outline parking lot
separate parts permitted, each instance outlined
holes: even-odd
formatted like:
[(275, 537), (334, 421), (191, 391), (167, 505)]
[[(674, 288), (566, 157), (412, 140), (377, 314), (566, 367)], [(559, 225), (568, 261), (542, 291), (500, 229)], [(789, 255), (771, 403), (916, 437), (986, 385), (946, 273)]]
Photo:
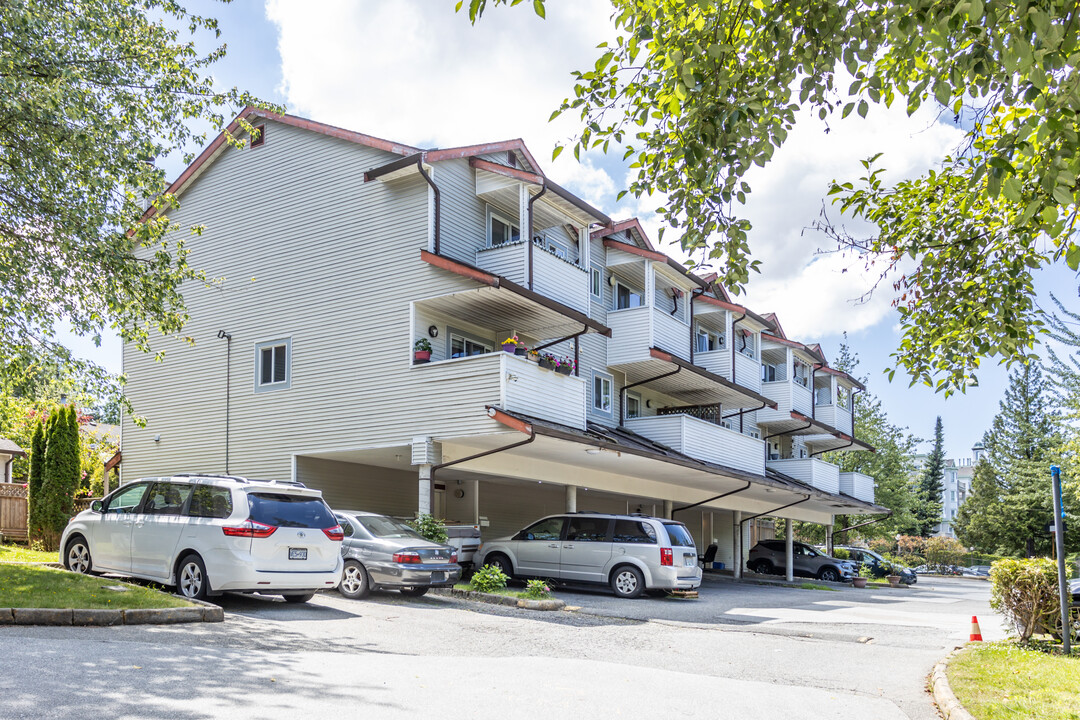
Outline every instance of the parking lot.
[(413, 717), (422, 713), (454, 718), (500, 718), (563, 713), (629, 718), (652, 712), (693, 717), (777, 718), (937, 718), (923, 682), (932, 665), (952, 647), (966, 640), (971, 613), (979, 615), (986, 638), (1001, 632), (987, 609), (988, 584), (956, 578), (924, 579), (912, 590), (811, 590), (708, 580), (697, 600), (656, 599), (620, 600), (596, 591), (558, 591), (578, 611), (540, 612), (477, 604), (440, 596), (409, 598), (390, 592), (376, 592), (366, 601), (349, 601), (334, 593), (322, 593), (306, 606), (292, 606), (271, 598), (228, 596), (222, 599), (227, 622), (213, 625), (60, 628), (0, 627), (0, 647), (8, 668), (0, 678), (0, 718), (238, 718), (298, 718), (324, 716), (354, 707), (368, 717)]

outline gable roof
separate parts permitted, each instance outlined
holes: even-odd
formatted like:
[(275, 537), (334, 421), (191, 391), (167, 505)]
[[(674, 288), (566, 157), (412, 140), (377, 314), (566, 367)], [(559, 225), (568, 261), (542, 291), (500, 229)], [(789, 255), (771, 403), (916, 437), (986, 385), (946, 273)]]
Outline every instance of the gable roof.
[[(638, 218), (634, 217), (618, 221), (614, 221), (603, 227), (593, 231), (590, 237), (594, 239), (603, 238), (622, 233), (625, 238), (633, 240), (639, 247), (656, 252), (655, 248), (642, 227)], [(619, 240), (625, 244), (625, 240)]]

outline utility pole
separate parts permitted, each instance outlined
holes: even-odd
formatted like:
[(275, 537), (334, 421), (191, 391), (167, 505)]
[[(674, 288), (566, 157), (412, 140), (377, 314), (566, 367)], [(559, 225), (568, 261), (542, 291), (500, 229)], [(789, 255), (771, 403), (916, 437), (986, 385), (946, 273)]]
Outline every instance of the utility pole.
[(1071, 651), (1071, 629), (1069, 621), (1070, 600), (1068, 591), (1065, 566), (1064, 521), (1060, 474), (1060, 469), (1056, 465), (1051, 467), (1055, 537), (1055, 545), (1058, 569), (1058, 585), (1063, 637), (1063, 652), (1067, 657)]

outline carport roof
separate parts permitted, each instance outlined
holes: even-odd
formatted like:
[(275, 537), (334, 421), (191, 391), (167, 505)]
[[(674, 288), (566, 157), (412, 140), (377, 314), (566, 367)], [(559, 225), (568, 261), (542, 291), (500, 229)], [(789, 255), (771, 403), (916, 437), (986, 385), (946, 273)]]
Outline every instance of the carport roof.
[(681, 465), (689, 469), (752, 483), (760, 486), (809, 496), (810, 500), (828, 507), (861, 514), (892, 513), (888, 509), (850, 497), (826, 492), (771, 469), (766, 469), (765, 475), (759, 475), (734, 468), (694, 458), (621, 427), (612, 427), (589, 421), (585, 430), (575, 428), (532, 416), (492, 407), (488, 411), (495, 419), (519, 430), (526, 423), (537, 434), (632, 454), (665, 462)]

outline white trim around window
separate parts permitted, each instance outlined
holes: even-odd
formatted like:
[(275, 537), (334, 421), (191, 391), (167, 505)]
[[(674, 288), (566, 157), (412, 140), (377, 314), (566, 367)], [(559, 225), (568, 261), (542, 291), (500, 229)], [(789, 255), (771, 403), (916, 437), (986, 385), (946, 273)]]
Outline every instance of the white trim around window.
[(603, 270), (601, 266), (596, 264), (591, 264), (590, 269), (590, 292), (593, 299), (597, 302), (603, 303)]
[[(487, 237), (487, 247), (497, 247), (515, 242), (519, 242), (521, 238), (520, 225), (495, 210), (490, 206), (488, 206), (486, 227)], [(505, 232), (505, 239), (498, 243), (493, 243), (493, 221), (497, 221), (508, 228)]]
[(640, 394), (629, 390), (626, 394), (627, 409), (626, 414), (626, 418), (638, 418), (642, 416), (641, 410), (642, 406), (642, 399)]
[(254, 392), (259, 393), (291, 388), (291, 372), (292, 360), (291, 337), (270, 340), (256, 341), (254, 349)]
[(597, 412), (609, 415), (613, 415), (613, 376), (594, 370), (592, 388), (593, 401), (592, 408)]

